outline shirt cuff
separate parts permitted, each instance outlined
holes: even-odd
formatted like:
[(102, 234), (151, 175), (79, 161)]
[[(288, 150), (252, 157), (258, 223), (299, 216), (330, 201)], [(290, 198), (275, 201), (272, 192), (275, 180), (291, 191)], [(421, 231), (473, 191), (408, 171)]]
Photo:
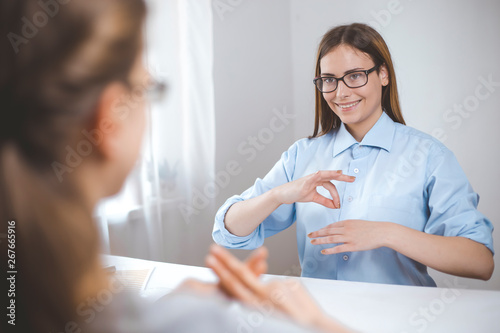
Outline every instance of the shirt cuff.
[(215, 221), (213, 233), (212, 235), (215, 242), (220, 245), (230, 248), (257, 248), (254, 246), (250, 246), (251, 240), (256, 237), (260, 224), (253, 232), (246, 236), (237, 236), (228, 231), (225, 226), (224, 219), (227, 212), (232, 205), (236, 203), (244, 200), (239, 196), (233, 196), (226, 201), (220, 208), (217, 213), (215, 217)]

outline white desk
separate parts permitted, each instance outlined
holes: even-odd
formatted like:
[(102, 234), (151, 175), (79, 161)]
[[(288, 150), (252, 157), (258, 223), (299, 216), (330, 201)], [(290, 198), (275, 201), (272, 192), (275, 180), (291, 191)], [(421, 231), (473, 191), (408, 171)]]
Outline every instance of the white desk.
[[(413, 287), (329, 280), (305, 278), (298, 278), (327, 313), (337, 318), (350, 327), (363, 332), (392, 332), (403, 333), (426, 332), (465, 332), (469, 333), (484, 332), (490, 333), (500, 332), (500, 292), (462, 289), (456, 285), (454, 277), (450, 276), (449, 282), (450, 288)], [(103, 256), (103, 262), (117, 266), (117, 270), (155, 268), (143, 293), (144, 297), (156, 298), (165, 295), (187, 278), (194, 278), (204, 281), (216, 281), (214, 274), (207, 268), (156, 262), (116, 256)], [(262, 279), (284, 278), (281, 276), (265, 275)]]

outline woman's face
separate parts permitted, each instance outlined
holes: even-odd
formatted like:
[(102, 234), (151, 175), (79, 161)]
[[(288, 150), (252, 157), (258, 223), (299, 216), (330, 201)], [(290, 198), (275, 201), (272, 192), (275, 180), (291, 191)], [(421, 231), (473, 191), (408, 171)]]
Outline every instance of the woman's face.
[[(382, 86), (389, 84), (388, 73), (384, 65), (379, 68), (379, 72), (374, 71), (369, 74), (367, 84), (358, 88), (348, 88), (343, 81), (339, 81), (336, 91), (322, 94), (331, 109), (341, 120), (354, 137), (358, 140), (358, 136), (363, 136), (376, 122), (382, 113), (381, 99), (382, 93)], [(355, 70), (366, 70), (370, 69), (375, 65), (370, 56), (358, 50), (346, 45), (340, 45), (328, 53), (320, 60), (320, 65), (321, 75), (331, 75), (337, 78), (343, 77), (346, 73)]]
[(143, 135), (145, 130), (146, 119), (145, 115), (146, 103), (145, 92), (149, 79), (149, 74), (143, 64), (142, 57), (138, 56), (135, 64), (130, 73), (129, 81), (132, 86), (130, 90), (121, 101), (121, 106), (124, 110), (120, 116), (120, 120), (124, 135), (121, 136), (121, 149), (122, 155), (117, 164), (119, 169), (121, 169), (122, 183), (134, 166), (139, 156), (142, 144)]

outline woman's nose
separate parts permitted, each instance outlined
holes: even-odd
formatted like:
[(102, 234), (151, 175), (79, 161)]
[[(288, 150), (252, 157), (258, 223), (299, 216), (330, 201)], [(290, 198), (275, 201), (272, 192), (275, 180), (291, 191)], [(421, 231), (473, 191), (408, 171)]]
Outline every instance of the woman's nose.
[(337, 84), (336, 97), (341, 99), (349, 96), (350, 94), (350, 88), (345, 85), (344, 81), (338, 81)]

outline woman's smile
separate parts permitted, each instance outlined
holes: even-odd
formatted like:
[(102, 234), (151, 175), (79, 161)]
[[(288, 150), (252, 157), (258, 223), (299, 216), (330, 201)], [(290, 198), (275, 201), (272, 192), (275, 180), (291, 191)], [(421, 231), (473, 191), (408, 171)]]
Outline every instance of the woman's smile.
[(335, 103), (335, 104), (342, 112), (346, 112), (350, 111), (355, 110), (361, 101), (361, 99), (356, 101), (351, 102), (339, 103)]

